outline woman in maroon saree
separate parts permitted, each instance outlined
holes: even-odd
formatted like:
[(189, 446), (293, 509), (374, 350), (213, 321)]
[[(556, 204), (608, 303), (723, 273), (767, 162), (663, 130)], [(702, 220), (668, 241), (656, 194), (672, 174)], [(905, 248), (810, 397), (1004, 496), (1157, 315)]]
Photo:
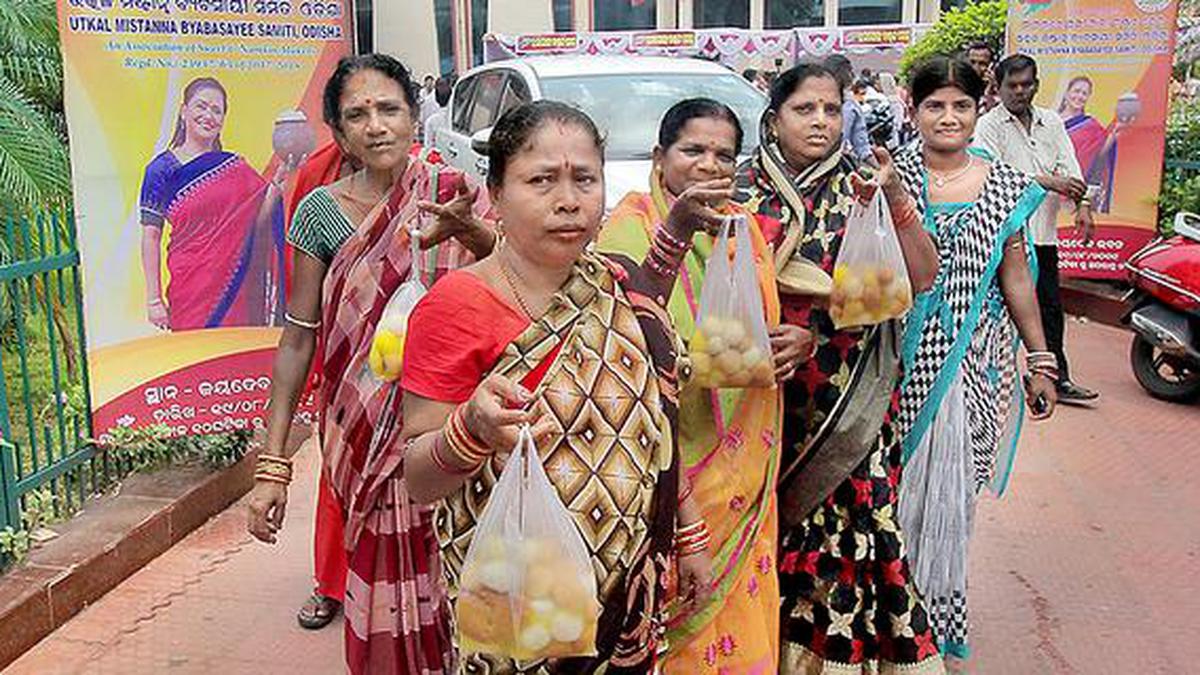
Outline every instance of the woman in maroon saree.
[[(197, 78), (185, 88), (184, 101), (170, 146), (152, 160), (145, 170), (140, 200), (143, 266), (147, 296), (147, 317), (157, 327), (174, 331), (231, 326), (277, 325), (282, 317), (281, 296), (283, 268), (283, 217), (281, 185), (287, 167), (282, 167), (270, 183), (241, 157), (222, 148), (220, 137), (228, 106), (227, 94), (217, 79)], [(164, 303), (162, 288), (162, 238), (166, 223), (171, 225), (165, 260), (170, 279)]]

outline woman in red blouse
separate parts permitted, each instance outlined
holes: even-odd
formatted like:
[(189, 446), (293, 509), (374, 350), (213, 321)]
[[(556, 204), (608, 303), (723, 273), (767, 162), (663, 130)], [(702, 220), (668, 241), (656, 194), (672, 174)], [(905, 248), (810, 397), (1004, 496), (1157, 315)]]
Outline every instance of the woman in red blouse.
[[(441, 279), (411, 314), (403, 371), (404, 471), (411, 495), (417, 502), (440, 503), (439, 536), (451, 596), (455, 597), (462, 563), (479, 516), (523, 424), (531, 424), (545, 469), (588, 548), (601, 597), (597, 657), (557, 660), (535, 666), (542, 673), (647, 673), (662, 649), (662, 620), (671, 568), (677, 566), (684, 599), (704, 598), (711, 588), (710, 558), (704, 545), (675, 552), (676, 531), (690, 533), (704, 527), (689, 496), (680, 500), (675, 436), (676, 396), (681, 372), (676, 339), (663, 306), (695, 229), (720, 217), (705, 205), (731, 197), (733, 183), (697, 186), (679, 200), (643, 263), (584, 251), (596, 234), (604, 212), (603, 153), (601, 136), (588, 116), (564, 104), (542, 101), (516, 108), (500, 119), (491, 136), (488, 183), (504, 236), (493, 255)], [(490, 654), (462, 653), (459, 666), (473, 672), (514, 672), (514, 662)]]

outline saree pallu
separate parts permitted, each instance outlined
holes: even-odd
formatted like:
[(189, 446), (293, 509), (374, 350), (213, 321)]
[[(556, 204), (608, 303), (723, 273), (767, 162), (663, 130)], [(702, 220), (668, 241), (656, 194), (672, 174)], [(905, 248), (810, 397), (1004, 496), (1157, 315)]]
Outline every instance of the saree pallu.
[[(417, 216), (417, 202), (436, 196), (440, 203), (452, 198), (461, 174), (414, 157), (388, 196), (342, 246), (330, 264), (323, 290), (322, 378), (320, 416), (324, 472), (346, 512), (345, 534), (350, 566), (345, 599), (346, 658), (349, 670), (356, 674), (438, 674), (448, 672), (453, 659), (448, 610), (430, 508), (411, 503), (400, 468), (401, 390), (397, 384), (379, 382), (366, 365), (373, 333), (388, 300), (410, 274), (412, 264), (407, 227)], [(471, 260), (471, 256), (454, 240), (436, 247), (437, 273), (443, 272), (447, 260)], [(474, 210), (481, 215), (488, 209), (484, 192)]]
[(969, 657), (967, 611), (967, 554), (976, 498), (986, 485), (999, 495), (1004, 492), (1014, 459), (1023, 406), (1016, 361), (1018, 338), (997, 278), (1007, 243), (1016, 236), (1024, 240), (1030, 266), (1035, 267), (1031, 236), (1024, 226), (1046, 194), (1036, 183), (1005, 163), (994, 163), (975, 203), (938, 206), (927, 201), (927, 179), (919, 149), (896, 158), (896, 166), (938, 247), (940, 266), (932, 288), (919, 296), (908, 319), (902, 347), (905, 375), (896, 429), (903, 439), (904, 478), (901, 484), (900, 519), (910, 546), (909, 556), (919, 588), (929, 599), (939, 639), (944, 653), (961, 658)]
[[(685, 386), (680, 393), (679, 448), (683, 481), (687, 480), (713, 538), (713, 597), (702, 607), (671, 611), (667, 636), (670, 648), (662, 670), (667, 673), (709, 672), (748, 675), (777, 673), (779, 598), (775, 561), (777, 538), (777, 512), (774, 487), (777, 475), (781, 395), (779, 388), (707, 391)], [(651, 194), (631, 193), (615, 208), (599, 235), (598, 248), (644, 259), (657, 227), (664, 221), (670, 208), (656, 171)], [(713, 236), (697, 232), (668, 305), (677, 332), (686, 343), (693, 333), (706, 260), (713, 250)], [(779, 309), (770, 252), (757, 226), (752, 226), (755, 259), (769, 327), (778, 325)]]
[(172, 195), (165, 214), (171, 226), (165, 259), (170, 278), (166, 293), (170, 311), (170, 329), (176, 331), (227, 326), (277, 325), (283, 311), (279, 299), (283, 293), (284, 249), (283, 212), (282, 203), (271, 204), (266, 222), (259, 222), (269, 185), (245, 160), (231, 153), (218, 151), (203, 154), (175, 170), (164, 193)]
[[(815, 354), (784, 387), (783, 443), (781, 448), (779, 577), (782, 600), (780, 672), (792, 674), (931, 674), (944, 672), (926, 608), (911, 578), (895, 513), (900, 467), (900, 444), (890, 422), (895, 410), (895, 372), (874, 372), (876, 350), (883, 346), (880, 332), (837, 331), (823, 303), (811, 294), (788, 294), (781, 298), (784, 321), (810, 330), (818, 343)], [(764, 227), (776, 249), (776, 267), (814, 267), (830, 278), (853, 198), (848, 177), (854, 166), (837, 151), (798, 175), (787, 168), (770, 147), (739, 168), (738, 183), (751, 210), (776, 224)], [(870, 402), (862, 411), (856, 402), (867, 385)], [(857, 420), (848, 431), (839, 431), (845, 419)], [(800, 278), (819, 277), (810, 270)]]
[[(597, 657), (521, 663), (487, 654), (461, 654), (460, 673), (651, 673), (662, 646), (662, 610), (669, 588), (678, 488), (678, 466), (674, 446), (677, 347), (663, 308), (636, 291), (642, 271), (625, 258), (618, 267), (607, 258), (585, 253), (547, 311), (504, 348), (491, 372), (519, 382), (536, 370), (545, 372), (533, 391), (535, 404), (555, 422), (555, 432), (538, 448), (548, 475), (587, 545), (595, 571), (602, 610), (598, 625)], [(444, 499), (438, 516), (438, 534), (452, 594), (457, 587), (461, 568), (481, 513), (504, 465), (498, 459), (486, 464), (464, 486)]]

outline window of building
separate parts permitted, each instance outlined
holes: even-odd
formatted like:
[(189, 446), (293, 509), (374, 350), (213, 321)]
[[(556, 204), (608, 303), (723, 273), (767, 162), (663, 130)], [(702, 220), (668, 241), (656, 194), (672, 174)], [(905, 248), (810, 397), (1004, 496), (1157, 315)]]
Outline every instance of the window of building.
[(656, 12), (657, 0), (605, 0), (601, 2), (596, 2), (594, 8), (594, 31), (613, 30), (654, 29), (657, 21)]
[(765, 27), (769, 29), (789, 29), (795, 27), (808, 27), (823, 26), (825, 22), (824, 15), (824, 0), (766, 0)]
[(574, 31), (574, 15), (573, 8), (574, 0), (553, 0), (552, 6), (553, 10), (553, 18), (554, 30), (565, 32)]
[(902, 0), (839, 0), (839, 25), (864, 25), (898, 23), (901, 21), (902, 11)]
[(750, 24), (750, 0), (694, 0), (694, 10), (693, 23), (695, 28), (718, 28), (722, 27), (749, 28)]

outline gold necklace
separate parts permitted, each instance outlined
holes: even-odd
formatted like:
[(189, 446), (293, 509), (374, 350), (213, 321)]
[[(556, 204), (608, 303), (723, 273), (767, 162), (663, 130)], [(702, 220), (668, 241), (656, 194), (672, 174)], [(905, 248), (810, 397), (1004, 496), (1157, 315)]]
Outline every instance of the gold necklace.
[(974, 162), (974, 156), (969, 154), (966, 163), (962, 168), (949, 175), (941, 174), (930, 169), (928, 171), (936, 187), (941, 188), (958, 181), (968, 173), (973, 166)]
[(502, 248), (497, 254), (498, 262), (503, 279), (516, 300), (520, 308), (531, 320), (535, 318), (534, 314), (530, 309), (523, 296), (518, 289), (517, 285), (512, 277), (508, 266), (505, 261)]

